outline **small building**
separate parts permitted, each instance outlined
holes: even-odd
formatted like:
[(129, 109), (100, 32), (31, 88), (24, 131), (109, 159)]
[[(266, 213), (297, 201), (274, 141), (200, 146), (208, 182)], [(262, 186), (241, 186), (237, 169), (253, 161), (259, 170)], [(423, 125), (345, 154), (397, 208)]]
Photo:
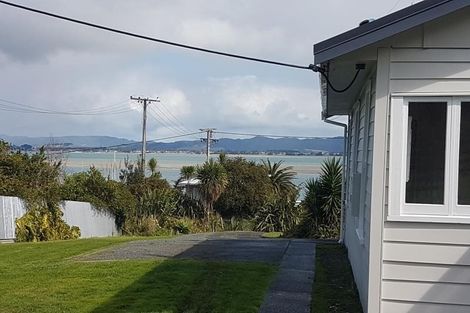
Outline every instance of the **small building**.
[(425, 0), (379, 19), (366, 21), (356, 28), (314, 45), (315, 71), (320, 71), (323, 112), (324, 120), (334, 116), (347, 116), (347, 149), (345, 155), (345, 184), (342, 238), (347, 248), (364, 311), (374, 313), (470, 313), (470, 0)]
[(190, 179), (185, 179), (179, 180), (176, 184), (176, 188), (182, 191), (182, 193), (186, 195), (190, 198), (196, 200), (200, 200), (201, 198), (200, 188), (201, 182), (198, 178), (188, 178)]

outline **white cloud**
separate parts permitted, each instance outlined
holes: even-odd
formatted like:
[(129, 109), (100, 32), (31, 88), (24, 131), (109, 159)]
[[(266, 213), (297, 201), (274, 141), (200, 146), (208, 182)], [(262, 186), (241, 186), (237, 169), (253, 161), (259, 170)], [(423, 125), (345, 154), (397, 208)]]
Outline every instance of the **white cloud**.
[[(320, 117), (320, 98), (316, 82), (312, 83), (311, 73), (294, 73), (289, 70), (237, 63), (222, 57), (199, 57), (200, 53), (191, 53), (175, 48), (80, 26), (0, 5), (0, 98), (53, 109), (74, 110), (104, 106), (127, 100), (130, 95), (159, 96), (166, 107), (185, 128), (194, 129), (214, 126), (220, 129), (246, 132), (315, 135), (319, 136), (340, 134), (340, 130), (323, 124)], [(335, 0), (319, 3), (310, 0), (286, 1), (261, 0), (219, 1), (202, 0), (144, 1), (105, 0), (101, 1), (18, 0), (19, 3), (81, 19), (146, 35), (225, 51), (307, 65), (312, 62), (312, 45), (316, 42), (356, 26), (361, 20), (383, 14), (394, 5), (395, 0), (380, 1), (366, 0), (355, 1)], [(141, 116), (139, 112), (108, 116), (66, 116), (30, 115), (0, 111), (0, 133), (15, 135), (110, 135), (138, 139), (140, 135)], [(149, 117), (149, 136), (158, 137), (174, 135), (175, 131)]]
[[(215, 112), (214, 115), (220, 116), (216, 126), (225, 130), (230, 129), (240, 131), (254, 131), (260, 133), (274, 133), (284, 135), (302, 135), (307, 136), (316, 134), (325, 127), (321, 119), (321, 109), (314, 88), (277, 85), (266, 83), (254, 76), (245, 76), (219, 79), (211, 79), (212, 92), (217, 100), (211, 104), (207, 111)], [(326, 131), (331, 135), (331, 131)]]

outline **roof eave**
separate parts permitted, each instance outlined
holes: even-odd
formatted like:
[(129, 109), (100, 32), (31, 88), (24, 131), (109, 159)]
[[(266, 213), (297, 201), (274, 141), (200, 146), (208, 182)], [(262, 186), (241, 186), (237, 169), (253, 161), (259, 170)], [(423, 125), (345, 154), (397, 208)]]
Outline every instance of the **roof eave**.
[[(314, 56), (315, 64), (322, 64), (341, 56), (385, 39), (418, 26), (425, 23), (446, 15), (463, 8), (470, 6), (470, 0), (447, 0), (443, 1), (427, 1), (420, 3), (354, 29), (314, 45)], [(419, 7), (420, 4), (425, 7)]]

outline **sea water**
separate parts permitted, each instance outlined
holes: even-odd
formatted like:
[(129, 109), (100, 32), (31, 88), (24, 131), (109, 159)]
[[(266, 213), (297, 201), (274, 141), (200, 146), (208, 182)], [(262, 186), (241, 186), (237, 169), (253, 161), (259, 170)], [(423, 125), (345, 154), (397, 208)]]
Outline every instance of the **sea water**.
[[(106, 152), (71, 152), (64, 155), (65, 172), (72, 173), (87, 171), (92, 165), (101, 171), (104, 175), (113, 179), (118, 179), (120, 170), (124, 168), (126, 160), (130, 162), (137, 162), (140, 153)], [(279, 155), (239, 155), (227, 154), (227, 157), (242, 157), (250, 161), (260, 163), (264, 160), (268, 159), (272, 162), (277, 162), (282, 161), (284, 166), (292, 166), (296, 174), (294, 182), (300, 187), (310, 178), (318, 177), (321, 169), (321, 164), (328, 157), (322, 156), (301, 156)], [(205, 154), (165, 152), (159, 152), (155, 153), (146, 153), (146, 159), (147, 161), (154, 157), (157, 161), (157, 169), (170, 183), (174, 183), (179, 177), (180, 170), (182, 166), (195, 165), (200, 165), (204, 163), (206, 159)], [(218, 158), (218, 154), (213, 154), (212, 158)]]

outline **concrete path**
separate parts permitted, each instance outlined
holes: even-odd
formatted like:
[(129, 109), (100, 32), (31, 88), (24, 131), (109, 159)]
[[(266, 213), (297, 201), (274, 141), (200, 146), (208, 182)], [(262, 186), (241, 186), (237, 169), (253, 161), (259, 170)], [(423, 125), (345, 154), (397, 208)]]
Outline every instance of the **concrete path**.
[(271, 285), (264, 302), (260, 309), (259, 313), (309, 313), (311, 304), (311, 295), (314, 275), (315, 253), (315, 243), (307, 240), (290, 240), (287, 250), (283, 257), (277, 277)]
[(77, 259), (85, 261), (110, 260), (143, 259), (162, 259), (167, 258), (221, 261), (262, 262), (280, 264), (284, 254), (289, 244), (289, 240), (277, 239), (265, 239), (261, 238), (259, 233), (251, 232), (225, 232), (221, 233), (197, 234), (185, 235), (169, 239), (159, 239), (134, 241), (119, 245), (90, 254), (81, 256)]
[(315, 244), (312, 240), (289, 239), (265, 239), (260, 237), (260, 233), (250, 232), (221, 232), (223, 233), (199, 234), (186, 235), (168, 239), (162, 239), (135, 241), (116, 246), (90, 254), (79, 257), (79, 260), (86, 261), (130, 259), (151, 259), (168, 258), (225, 261), (260, 262), (275, 264), (280, 266), (278, 274), (268, 291), (259, 313), (280, 313), (284, 312), (295, 313), (310, 312), (311, 295), (314, 273), (315, 251)]

